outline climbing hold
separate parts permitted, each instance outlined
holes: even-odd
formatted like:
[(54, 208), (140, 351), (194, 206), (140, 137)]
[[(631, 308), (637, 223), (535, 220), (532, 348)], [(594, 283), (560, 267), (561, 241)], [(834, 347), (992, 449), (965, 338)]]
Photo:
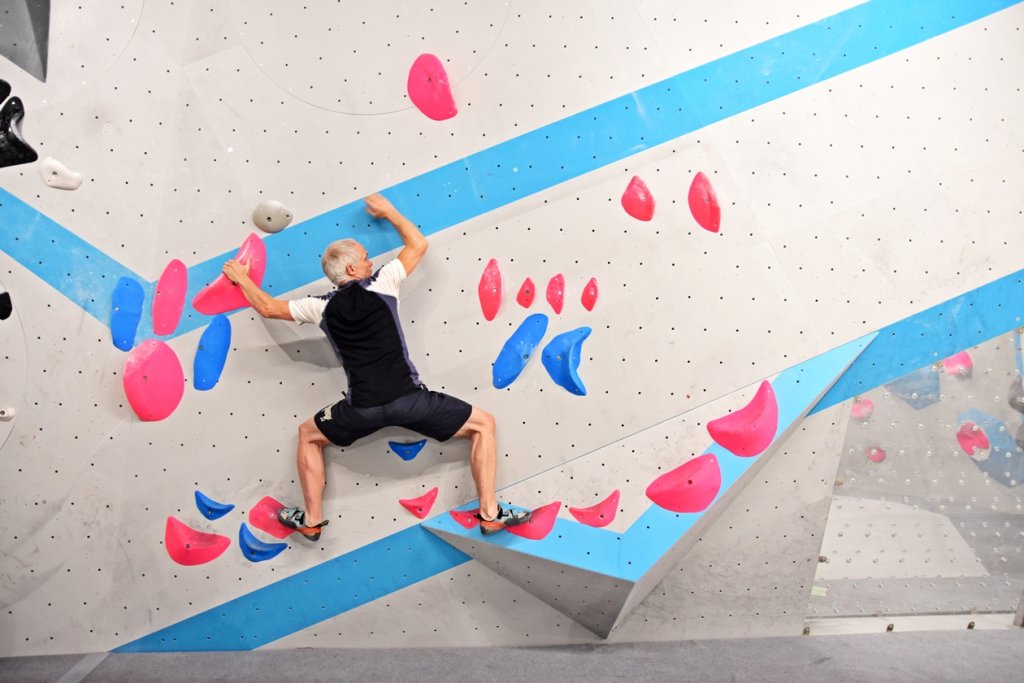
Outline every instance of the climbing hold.
[(168, 335), (174, 332), (180, 320), (185, 301), (188, 275), (186, 266), (179, 259), (173, 259), (166, 266), (157, 284), (152, 305), (153, 325), (154, 332), (159, 335)]
[(587, 311), (592, 311), (596, 303), (598, 296), (598, 287), (596, 278), (591, 278), (584, 288), (581, 299), (582, 304)]
[(954, 375), (961, 377), (971, 377), (973, 369), (973, 362), (970, 355), (967, 351), (962, 351), (942, 360), (942, 367), (947, 374)]
[(638, 176), (634, 176), (621, 197), (621, 203), (626, 212), (632, 217), (642, 221), (650, 221), (653, 217), (655, 206), (655, 200), (644, 182)]
[(12, 420), (16, 417), (17, 412), (15, 408), (11, 406), (0, 407), (0, 422), (8, 422)]
[(531, 278), (527, 277), (523, 283), (516, 297), (517, 302), (524, 308), (529, 308), (533, 303), (535, 295), (535, 286)]
[(560, 314), (563, 308), (565, 282), (563, 274), (557, 274), (550, 279), (546, 291), (546, 299), (556, 314)]
[(267, 233), (278, 233), (289, 225), (293, 216), (293, 212), (281, 202), (274, 200), (263, 200), (257, 205), (252, 214), (253, 221), (258, 228)]
[(542, 353), (542, 363), (555, 383), (574, 394), (582, 396), (586, 396), (586, 389), (577, 372), (581, 359), (581, 347), (584, 340), (589, 336), (592, 331), (590, 327), (581, 327), (554, 337), (546, 346)]
[(968, 455), (974, 457), (976, 451), (988, 451), (991, 446), (990, 442), (986, 434), (979, 426), (972, 422), (966, 420), (960, 427), (956, 435), (957, 442), (962, 450)]
[(733, 413), (709, 422), (707, 426), (710, 435), (716, 442), (736, 455), (743, 457), (752, 457), (761, 453), (773, 442), (778, 426), (778, 406), (772, 385), (764, 380), (750, 404)]
[(868, 459), (873, 462), (878, 463), (882, 462), (886, 457), (886, 451), (882, 448), (878, 446), (874, 446), (865, 448), (865, 454)]
[(21, 123), (25, 112), (23, 102), (17, 97), (11, 97), (0, 109), (0, 167), (8, 167), (36, 161), (38, 157), (36, 153), (24, 139), (21, 132)]
[(583, 524), (594, 527), (605, 527), (613, 521), (616, 515), (620, 498), (620, 492), (617, 488), (605, 499), (599, 503), (591, 507), (583, 508), (569, 507), (569, 511), (577, 521)]
[(7, 98), (11, 91), (11, 87), (10, 84), (2, 79), (0, 79), (0, 102), (3, 102)]
[(472, 528), (478, 524), (479, 520), (476, 515), (478, 514), (479, 508), (467, 511), (455, 510), (450, 510), (449, 513), (453, 519), (463, 527), (468, 529)]
[(703, 511), (713, 502), (721, 487), (721, 471), (715, 454), (708, 453), (689, 460), (680, 466), (660, 476), (649, 485), (646, 491), (647, 497), (660, 507), (675, 512), (693, 513)]
[(410, 443), (403, 443), (389, 440), (388, 444), (392, 451), (396, 453), (403, 460), (408, 461), (415, 458), (426, 444), (428, 440), (424, 439), (419, 441)]
[(10, 316), (13, 311), (13, 304), (9, 292), (3, 291), (5, 292), (0, 292), (0, 320), (5, 320)]
[(201, 532), (186, 525), (174, 517), (169, 515), (166, 522), (165, 531), (165, 548), (172, 560), (181, 565), (192, 566), (207, 563), (219, 557), (227, 548), (230, 544), (230, 539), (223, 535)]
[(408, 74), (407, 87), (409, 98), (420, 111), (432, 120), (440, 121), (454, 117), (458, 112), (452, 93), (447, 73), (439, 58), (432, 54), (426, 53), (420, 55), (414, 62)]
[(494, 319), (500, 307), (502, 294), (502, 277), (496, 259), (492, 258), (488, 263), (481, 277), (478, 287), (478, 293), (483, 314), (486, 320), (490, 321)]
[(885, 385), (895, 396), (917, 410), (921, 410), (939, 402), (941, 398), (940, 381), (940, 375), (936, 367), (932, 365), (915, 371), (886, 384)]
[(688, 202), (691, 213), (699, 225), (709, 231), (715, 233), (719, 232), (721, 212), (719, 203), (716, 194), (707, 177), (702, 172), (698, 172), (691, 183), (688, 194)]
[(222, 313), (213, 318), (201, 336), (193, 364), (194, 378), (194, 387), (201, 391), (212, 389), (218, 382), (225, 365), (231, 339), (231, 327), (229, 319)]
[(123, 276), (116, 283), (112, 299), (112, 308), (110, 329), (114, 346), (123, 351), (128, 351), (133, 348), (137, 329), (141, 318), (145, 295), (142, 285), (131, 277)]
[[(245, 307), (249, 305), (241, 289), (221, 274), (194, 297), (192, 304), (197, 311), (206, 315), (214, 315)], [(250, 265), (249, 276), (257, 286), (261, 285), (266, 266), (266, 249), (264, 243), (255, 233), (251, 233), (236, 254), (233, 260)]]
[(63, 163), (51, 157), (47, 157), (41, 163), (39, 169), (40, 175), (47, 185), (56, 189), (69, 190), (76, 190), (82, 184), (82, 174), (69, 170)]
[(872, 416), (874, 409), (874, 404), (870, 399), (859, 397), (855, 398), (851, 408), (851, 417), (856, 420), (863, 421), (867, 421)]
[(549, 504), (533, 510), (529, 521), (520, 525), (506, 527), (507, 531), (514, 535), (531, 540), (542, 540), (551, 532), (557, 519), (558, 513), (561, 507), (561, 501), (555, 501)]
[(971, 456), (972, 462), (991, 479), (1009, 488), (1015, 487), (1024, 482), (1024, 451), (1020, 448), (1004, 422), (998, 418), (975, 408), (971, 408), (958, 416), (958, 424), (973, 423), (979, 430), (973, 434), (979, 448), (985, 444), (977, 434), (982, 432), (989, 442), (989, 449), (976, 451)]
[(142, 421), (159, 421), (169, 416), (179, 404), (184, 392), (184, 377), (181, 365), (174, 351), (164, 342), (157, 340), (147, 340), (131, 351), (126, 360), (123, 373), (123, 387), (129, 403), (136, 414)]
[(281, 524), (278, 520), (277, 512), (286, 506), (270, 496), (264, 496), (249, 512), (249, 524), (258, 529), (276, 538), (283, 539), (295, 531)]
[(400, 499), (399, 503), (417, 517), (421, 519), (425, 518), (429, 513), (437, 497), (439, 491), (438, 487), (435, 487), (425, 494), (416, 498), (406, 499)]
[(208, 497), (197, 489), (194, 494), (196, 504), (199, 511), (207, 520), (215, 520), (222, 517), (232, 510), (235, 506), (232, 504), (220, 503)]
[(501, 389), (507, 387), (519, 376), (546, 332), (548, 324), (548, 317), (543, 314), (533, 314), (525, 319), (505, 343), (492, 367), (492, 381), (495, 388)]
[(245, 557), (252, 562), (259, 562), (271, 559), (279, 554), (288, 547), (288, 543), (269, 543), (261, 541), (252, 533), (244, 522), (242, 522), (239, 531), (239, 545), (242, 552)]

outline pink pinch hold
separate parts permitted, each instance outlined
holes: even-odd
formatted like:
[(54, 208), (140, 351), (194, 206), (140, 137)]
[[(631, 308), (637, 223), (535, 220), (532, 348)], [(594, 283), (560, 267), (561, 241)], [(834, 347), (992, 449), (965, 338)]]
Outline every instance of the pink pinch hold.
[(173, 561), (181, 565), (192, 566), (207, 563), (219, 557), (230, 545), (230, 539), (226, 536), (198, 531), (184, 524), (173, 516), (169, 516), (166, 521), (165, 532), (165, 548)]
[(278, 522), (277, 512), (286, 506), (279, 501), (269, 496), (265, 496), (250, 510), (248, 516), (250, 525), (278, 539), (283, 539), (296, 531)]
[(642, 221), (650, 221), (653, 217), (655, 206), (655, 200), (645, 183), (638, 176), (634, 176), (621, 197), (621, 203), (626, 212), (632, 217)]
[(479, 511), (479, 508), (467, 511), (451, 510), (448, 512), (455, 521), (465, 528), (470, 529), (477, 525), (480, 522), (476, 516)]
[(976, 450), (985, 451), (990, 448), (990, 442), (987, 436), (983, 430), (975, 424), (971, 422), (965, 422), (959, 429), (956, 436), (960, 448), (969, 456), (973, 456)]
[(598, 287), (596, 278), (591, 278), (584, 288), (581, 299), (581, 303), (587, 311), (592, 311), (596, 303), (598, 296)]
[(446, 120), (455, 116), (458, 110), (453, 97), (447, 73), (439, 58), (432, 54), (426, 53), (420, 55), (414, 62), (409, 71), (407, 82), (407, 92), (414, 105), (429, 118), (436, 121)]
[(702, 172), (698, 172), (694, 178), (689, 189), (688, 198), (689, 207), (694, 218), (700, 226), (709, 231), (715, 233), (719, 232), (721, 213), (720, 206), (716, 194), (707, 177)]
[(146, 340), (130, 352), (125, 362), (123, 373), (123, 386), (126, 397), (133, 410), (142, 421), (158, 421), (164, 419), (174, 412), (181, 400), (184, 392), (184, 374), (179, 360), (172, 348), (160, 340)]
[(882, 448), (878, 446), (873, 446), (865, 449), (865, 455), (871, 462), (879, 463), (885, 460), (886, 456), (886, 451)]
[(871, 418), (874, 411), (874, 403), (869, 399), (857, 397), (854, 401), (851, 408), (851, 417), (856, 420), (865, 421)]
[(553, 528), (562, 504), (561, 501), (555, 501), (533, 511), (529, 522), (514, 526), (506, 527), (507, 531), (514, 535), (531, 540), (542, 540), (550, 533)]
[[(240, 288), (221, 274), (215, 280), (200, 291), (193, 299), (192, 304), (195, 310), (205, 315), (214, 315), (249, 306), (248, 302)], [(251, 232), (233, 259), (240, 263), (250, 264), (249, 276), (257, 286), (261, 286), (266, 266), (266, 246), (257, 234)]]
[(173, 259), (166, 266), (157, 284), (152, 306), (153, 324), (154, 332), (159, 335), (168, 335), (173, 333), (179, 322), (184, 306), (188, 279), (186, 266), (179, 259)]
[(399, 503), (417, 517), (421, 519), (425, 518), (429, 513), (438, 495), (439, 487), (435, 487), (425, 494), (416, 498), (406, 499), (400, 499)]
[(616, 515), (620, 498), (620, 491), (616, 489), (604, 500), (594, 506), (583, 508), (569, 507), (569, 511), (577, 521), (583, 524), (594, 527), (605, 527), (613, 521)]
[(778, 406), (772, 385), (767, 381), (763, 381), (752, 401), (748, 405), (733, 413), (709, 422), (707, 427), (712, 439), (739, 457), (752, 457), (760, 454), (770, 445), (774, 438), (778, 427)]
[(551, 278), (547, 286), (546, 299), (556, 314), (560, 314), (563, 308), (565, 283), (564, 276), (560, 273)]
[(483, 314), (486, 320), (490, 321), (494, 319), (500, 307), (502, 294), (502, 277), (496, 259), (492, 258), (488, 263), (481, 277), (478, 287), (478, 294)]
[(712, 503), (720, 490), (722, 481), (720, 467), (714, 454), (708, 453), (687, 461), (682, 465), (660, 476), (649, 485), (646, 491), (647, 497), (660, 507), (674, 512), (691, 513), (703, 511)]
[(531, 278), (527, 277), (520, 288), (516, 298), (517, 302), (524, 308), (529, 308), (532, 304), (534, 300), (536, 292), (535, 286)]
[(961, 376), (971, 376), (973, 368), (973, 362), (968, 352), (962, 351), (941, 361), (944, 370), (947, 374)]

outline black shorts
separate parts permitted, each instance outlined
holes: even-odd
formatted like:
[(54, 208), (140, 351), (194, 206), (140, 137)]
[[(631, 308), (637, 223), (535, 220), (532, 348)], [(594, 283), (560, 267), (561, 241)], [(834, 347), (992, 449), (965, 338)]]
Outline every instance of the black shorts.
[(397, 426), (411, 430), (438, 441), (447, 441), (466, 423), (472, 411), (472, 406), (458, 398), (423, 387), (383, 405), (367, 408), (358, 408), (351, 405), (347, 398), (323, 409), (315, 415), (314, 422), (327, 439), (337, 446), (346, 446), (384, 427)]

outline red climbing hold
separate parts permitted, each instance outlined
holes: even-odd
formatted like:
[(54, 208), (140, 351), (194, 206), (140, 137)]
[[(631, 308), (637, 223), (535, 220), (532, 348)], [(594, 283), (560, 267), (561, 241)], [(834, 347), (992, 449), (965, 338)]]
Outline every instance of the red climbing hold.
[(616, 515), (620, 498), (620, 490), (615, 490), (604, 500), (593, 506), (585, 508), (580, 508), (570, 507), (569, 511), (577, 521), (583, 524), (594, 527), (604, 527), (611, 523), (614, 519)]
[(189, 566), (207, 563), (219, 557), (227, 548), (230, 544), (230, 539), (223, 535), (200, 532), (184, 524), (173, 516), (169, 516), (166, 521), (165, 532), (165, 548), (172, 560), (179, 564)]
[(425, 518), (429, 513), (437, 497), (439, 491), (438, 487), (435, 487), (428, 492), (420, 497), (408, 499), (400, 499), (399, 503), (417, 517), (421, 519)]
[(536, 509), (532, 513), (530, 521), (520, 525), (505, 527), (509, 533), (531, 540), (541, 540), (547, 536), (553, 528), (561, 506), (561, 501), (556, 501)]
[(943, 368), (947, 374), (955, 375), (965, 377), (971, 376), (973, 369), (973, 362), (968, 352), (963, 351), (947, 358), (942, 361)]
[(882, 448), (878, 446), (874, 446), (865, 448), (865, 454), (868, 459), (873, 462), (878, 463), (882, 462), (886, 457), (886, 451)]
[(249, 511), (249, 523), (254, 527), (279, 539), (285, 538), (295, 531), (278, 522), (277, 511), (285, 507), (281, 502), (269, 496), (265, 496)]
[(529, 308), (533, 303), (535, 295), (535, 286), (531, 278), (527, 277), (523, 283), (517, 295), (516, 301), (524, 308)]
[(490, 321), (494, 319), (500, 307), (502, 294), (502, 277), (496, 259), (492, 258), (488, 263), (481, 277), (478, 287), (478, 293), (483, 314), (486, 320)]
[(417, 58), (410, 69), (407, 81), (407, 89), (410, 99), (421, 112), (433, 120), (440, 121), (454, 117), (458, 112), (452, 93), (447, 73), (439, 58), (432, 54), (424, 53)]
[[(250, 306), (241, 289), (221, 274), (194, 297), (192, 304), (197, 311), (206, 315), (214, 315)], [(234, 257), (235, 261), (250, 264), (249, 276), (257, 286), (261, 286), (266, 266), (266, 246), (256, 233), (251, 233)]]
[(125, 362), (122, 379), (124, 391), (128, 401), (137, 416), (143, 421), (159, 421), (169, 416), (179, 404), (184, 392), (184, 376), (180, 362), (172, 348), (160, 340), (146, 340), (130, 352)]
[(642, 221), (650, 221), (653, 217), (655, 206), (655, 201), (647, 186), (638, 176), (634, 176), (621, 197), (621, 203), (626, 212), (631, 216)]
[(563, 274), (558, 274), (551, 278), (548, 284), (546, 294), (546, 299), (556, 314), (560, 314), (563, 308), (565, 283)]
[(596, 278), (591, 278), (588, 282), (583, 291), (581, 299), (582, 304), (587, 311), (592, 311), (596, 303), (598, 295), (598, 287)]
[(854, 399), (851, 409), (851, 417), (856, 420), (864, 421), (868, 420), (872, 416), (874, 409), (874, 403), (869, 399), (859, 397)]
[(694, 218), (701, 227), (714, 233), (719, 232), (721, 213), (720, 206), (715, 192), (708, 179), (702, 172), (698, 172), (694, 178), (689, 189), (688, 198), (689, 207)]
[(159, 335), (168, 335), (173, 333), (177, 326), (184, 306), (187, 287), (187, 268), (179, 259), (173, 259), (166, 266), (158, 282), (156, 289), (152, 307), (153, 325), (154, 332)]
[(714, 454), (708, 453), (687, 461), (682, 465), (660, 476), (649, 485), (646, 491), (647, 497), (660, 507), (675, 512), (691, 513), (705, 510), (713, 501), (718, 494), (722, 483), (720, 467)]
[(972, 422), (965, 422), (959, 429), (956, 436), (959, 445), (964, 452), (970, 456), (974, 456), (976, 450), (985, 451), (990, 448), (990, 442), (986, 434), (982, 429)]
[(773, 442), (778, 426), (778, 405), (772, 386), (768, 381), (764, 381), (749, 404), (737, 411), (708, 423), (708, 430), (711, 436), (716, 442), (736, 455), (743, 457), (752, 457), (761, 453)]
[(449, 513), (453, 519), (463, 527), (468, 529), (472, 528), (478, 524), (479, 520), (476, 515), (479, 511), (479, 508), (467, 511), (455, 510), (450, 510)]

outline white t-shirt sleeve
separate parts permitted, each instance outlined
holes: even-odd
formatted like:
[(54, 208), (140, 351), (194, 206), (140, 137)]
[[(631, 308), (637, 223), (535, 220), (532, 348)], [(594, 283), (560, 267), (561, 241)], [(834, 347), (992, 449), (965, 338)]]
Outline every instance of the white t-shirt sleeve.
[(288, 301), (289, 310), (293, 320), (300, 323), (310, 323), (319, 325), (323, 316), (323, 313), (328, 301), (325, 299), (317, 297), (307, 297)]
[(400, 260), (396, 258), (384, 266), (379, 270), (376, 279), (366, 288), (370, 291), (373, 291), (383, 295), (392, 296), (398, 299), (400, 287), (403, 281), (407, 278), (407, 274), (403, 265)]

